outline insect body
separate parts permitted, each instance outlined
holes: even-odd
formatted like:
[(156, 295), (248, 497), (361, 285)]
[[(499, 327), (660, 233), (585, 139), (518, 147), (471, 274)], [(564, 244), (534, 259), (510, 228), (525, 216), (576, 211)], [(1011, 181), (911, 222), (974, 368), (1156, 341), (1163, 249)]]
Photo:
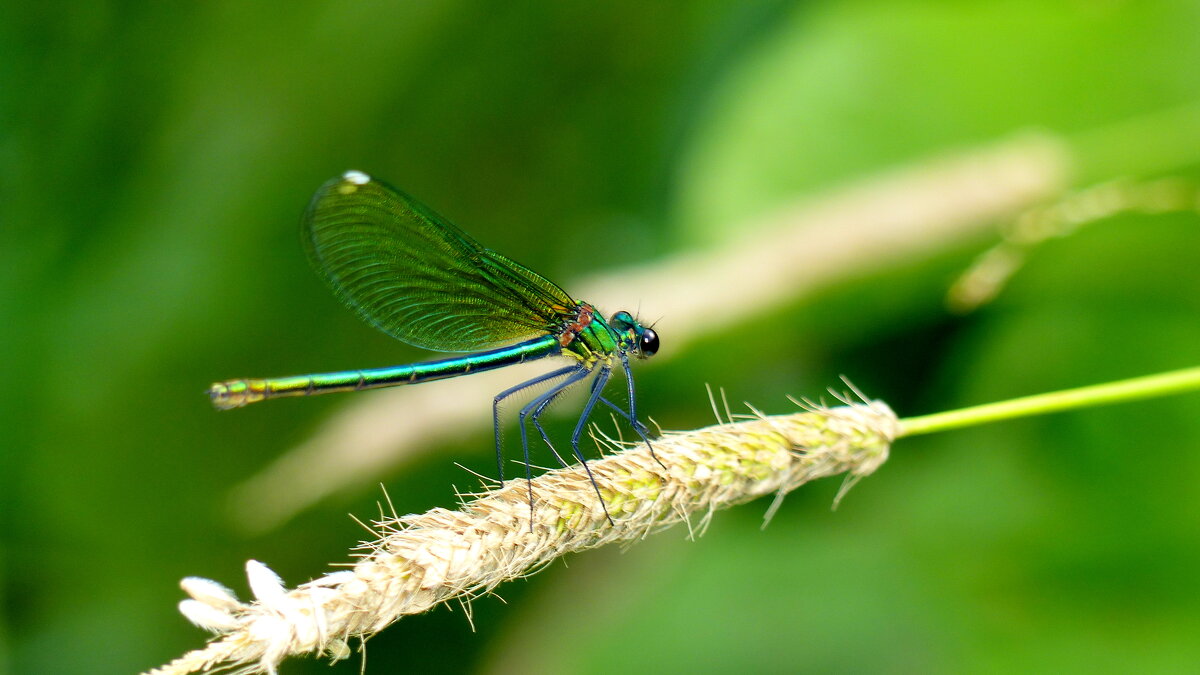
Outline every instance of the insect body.
[[(406, 194), (355, 170), (321, 186), (302, 219), (302, 238), (312, 264), (342, 302), (375, 327), (404, 342), (434, 351), (471, 353), (438, 360), (388, 367), (277, 378), (229, 380), (212, 385), (208, 391), (216, 408), (229, 409), (272, 398), (379, 388), (438, 380), (554, 356), (568, 357), (570, 364), (500, 392), (492, 401), (498, 470), (503, 481), (500, 405), (506, 398), (547, 381), (554, 385), (523, 406), (518, 414), (527, 480), (531, 480), (527, 420), (565, 466), (539, 421), (544, 410), (565, 391), (590, 379), (589, 396), (571, 437), (572, 452), (592, 477), (579, 447), (579, 439), (594, 405), (601, 402), (619, 413), (649, 446), (645, 427), (638, 418), (629, 359), (652, 357), (659, 349), (659, 338), (652, 328), (642, 325), (629, 312), (619, 311), (606, 320), (591, 304), (574, 300), (558, 286), (524, 266), (482, 246), (452, 224)], [(627, 380), (627, 409), (603, 397), (603, 390), (618, 366)], [(533, 510), (532, 484), (528, 493)]]

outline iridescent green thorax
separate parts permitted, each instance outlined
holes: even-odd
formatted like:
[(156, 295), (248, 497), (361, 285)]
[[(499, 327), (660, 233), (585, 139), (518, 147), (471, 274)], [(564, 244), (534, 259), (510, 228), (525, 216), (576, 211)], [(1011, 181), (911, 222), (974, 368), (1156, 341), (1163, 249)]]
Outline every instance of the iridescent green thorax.
[(576, 357), (589, 368), (599, 361), (607, 361), (619, 347), (616, 334), (609, 329), (602, 316), (598, 315), (592, 305), (581, 301), (577, 306), (574, 318), (565, 324), (559, 334), (559, 342), (563, 349), (563, 354)]
[(643, 326), (626, 311), (618, 311), (607, 321), (589, 303), (580, 303), (574, 320), (565, 325), (559, 337), (564, 353), (577, 357), (586, 365), (590, 367), (601, 361), (608, 363), (615, 354), (633, 354), (643, 359), (657, 351), (658, 339), (654, 331)]

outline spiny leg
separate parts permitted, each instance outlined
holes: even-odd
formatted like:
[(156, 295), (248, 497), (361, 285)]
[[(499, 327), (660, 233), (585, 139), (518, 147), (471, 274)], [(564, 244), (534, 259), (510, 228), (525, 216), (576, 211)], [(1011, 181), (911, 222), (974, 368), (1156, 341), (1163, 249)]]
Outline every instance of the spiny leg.
[(507, 398), (528, 388), (552, 379), (566, 375), (578, 369), (575, 365), (562, 368), (534, 378), (509, 388), (496, 395), (493, 402), (493, 421), (497, 463), (499, 479), (503, 484), (504, 478), (502, 443), (502, 434), (500, 426), (499, 409), (500, 403)]
[(662, 468), (667, 469), (658, 458), (654, 455), (653, 448), (646, 434), (647, 428), (642, 424), (631, 416), (626, 410), (604, 397), (600, 397), (599, 401), (605, 404), (618, 413), (629, 422), (631, 427), (644, 443), (645, 442), (650, 450), (652, 456), (655, 460)]
[(611, 375), (611, 368), (605, 364), (600, 370), (592, 384), (590, 395), (582, 413), (573, 432), (571, 440), (573, 453), (583, 466), (594, 488), (606, 517), (611, 525), (615, 527), (615, 523), (611, 517), (598, 486), (585, 458), (579, 448), (579, 439), (594, 406), (601, 397), (602, 392)]
[[(532, 533), (534, 507), (532, 485), (532, 474), (525, 421), (527, 416), (533, 411), (539, 411), (543, 408), (545, 403), (588, 376), (592, 372), (582, 366), (571, 366), (568, 370), (569, 375), (564, 381), (557, 384), (548, 391), (540, 395), (522, 408), (518, 415), (524, 462), (526, 469), (526, 474), (530, 511), (530, 529)], [(534, 421), (537, 422), (535, 413)]]
[[(667, 468), (656, 455), (653, 447), (645, 432), (649, 430), (637, 417), (634, 382), (627, 354), (621, 353), (620, 357), (627, 384), (629, 408), (628, 419), (632, 427), (646, 444), (653, 459), (666, 471)], [(624, 412), (620, 408), (610, 403), (617, 411)]]
[(540, 421), (540, 416), (543, 410), (547, 408), (555, 399), (551, 398), (545, 401), (534, 410), (530, 417), (532, 424), (539, 433), (542, 439), (565, 469), (568, 465), (558, 452), (549, 438)]

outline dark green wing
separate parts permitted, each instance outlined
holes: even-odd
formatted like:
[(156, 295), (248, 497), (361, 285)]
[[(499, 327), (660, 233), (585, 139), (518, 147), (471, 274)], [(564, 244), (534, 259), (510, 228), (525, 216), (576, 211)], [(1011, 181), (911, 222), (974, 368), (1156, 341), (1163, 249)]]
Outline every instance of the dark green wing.
[(302, 219), (302, 238), (314, 268), (331, 286), (336, 296), (365, 320), (391, 336), (415, 346), (438, 351), (474, 351), (503, 345), (525, 338), (554, 331), (575, 314), (576, 303), (562, 289), (531, 270), (482, 246), (462, 231), (408, 195), (362, 173), (352, 171), (321, 186)]

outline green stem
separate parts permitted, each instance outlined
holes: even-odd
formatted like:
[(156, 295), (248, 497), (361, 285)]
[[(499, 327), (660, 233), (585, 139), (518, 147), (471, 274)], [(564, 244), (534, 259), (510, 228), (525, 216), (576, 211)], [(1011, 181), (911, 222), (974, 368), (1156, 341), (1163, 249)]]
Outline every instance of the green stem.
[(1114, 382), (1042, 394), (929, 415), (907, 418), (900, 421), (901, 428), (900, 437), (924, 434), (966, 427), (1003, 420), (1113, 403), (1137, 400), (1196, 390), (1200, 390), (1200, 367), (1196, 367)]
[(1116, 176), (1131, 176), (1161, 174), (1194, 164), (1200, 151), (1200, 101), (1191, 101), (1183, 105), (1133, 117), (1123, 121), (1071, 135), (1068, 140), (1075, 155), (1080, 182), (1084, 184), (1111, 179)]

